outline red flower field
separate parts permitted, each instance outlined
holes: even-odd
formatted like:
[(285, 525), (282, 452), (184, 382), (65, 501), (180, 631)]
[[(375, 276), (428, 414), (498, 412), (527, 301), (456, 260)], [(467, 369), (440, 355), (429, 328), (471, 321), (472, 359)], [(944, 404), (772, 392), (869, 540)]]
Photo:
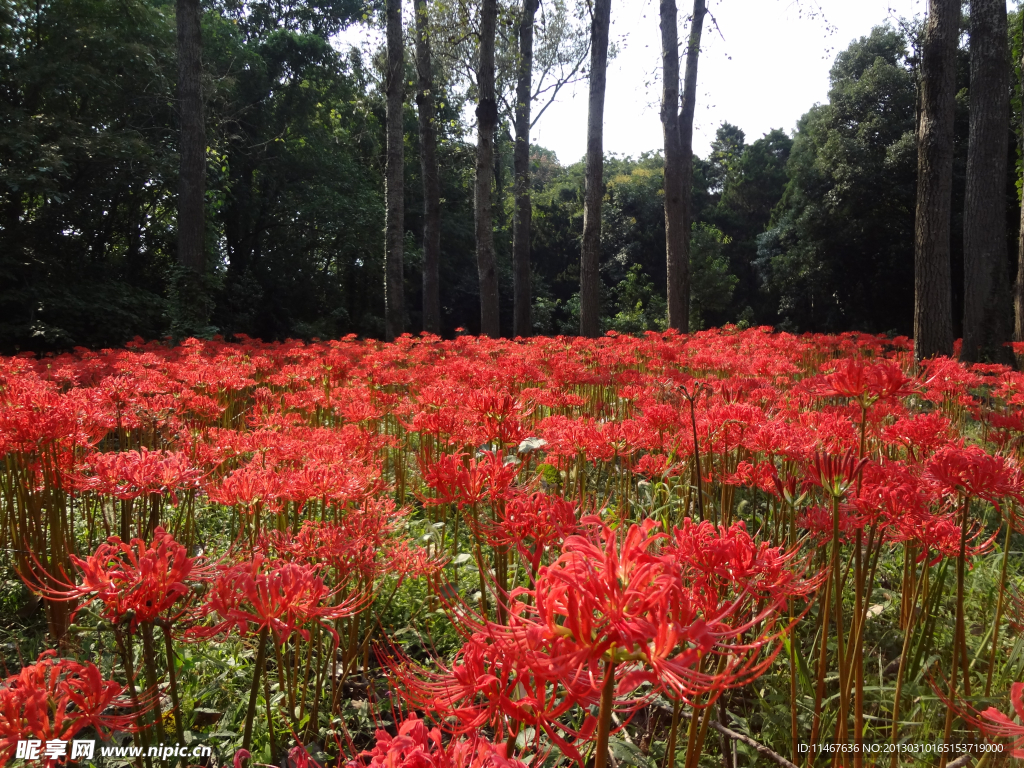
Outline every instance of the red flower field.
[[(368, 341), (135, 344), (128, 349), (0, 360), (0, 530), (10, 593), (3, 604), (5, 682), (0, 685), (0, 764), (17, 759), (18, 741), (85, 739), (144, 748), (136, 764), (159, 762), (144, 751), (158, 744), (210, 744), (217, 764), (249, 762), (293, 766), (643, 766), (965, 764), (966, 756), (1021, 751), (1024, 603), (1018, 595), (1021, 518), (1024, 373), (936, 358), (915, 368), (909, 340), (855, 335), (798, 337), (762, 329), (724, 329), (699, 333), (518, 340), (403, 338), (392, 344)], [(53, 764), (71, 759), (42, 752), (37, 761)]]

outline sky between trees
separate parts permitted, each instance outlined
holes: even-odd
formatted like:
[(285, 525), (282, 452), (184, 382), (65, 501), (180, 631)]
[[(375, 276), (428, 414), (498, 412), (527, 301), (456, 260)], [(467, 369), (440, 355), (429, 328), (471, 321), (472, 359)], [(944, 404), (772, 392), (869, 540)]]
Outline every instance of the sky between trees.
[[(694, 129), (694, 153), (706, 157), (719, 125), (726, 121), (741, 127), (751, 141), (778, 127), (789, 133), (811, 105), (827, 101), (829, 73), (837, 54), (856, 39), (870, 34), (873, 27), (924, 13), (925, 3), (921, 0), (712, 0), (708, 6), (718, 23), (717, 31), (708, 21), (703, 39)], [(612, 6), (612, 37), (621, 47), (617, 58), (609, 63), (608, 93), (612, 95), (605, 117), (605, 151), (630, 156), (663, 148), (663, 138), (660, 120), (660, 46), (657, 0), (624, 0)], [(574, 162), (585, 154), (586, 81), (566, 90), (537, 123), (535, 143), (553, 150), (564, 164)], [(1008, 11), (1017, 3), (1007, 0)]]

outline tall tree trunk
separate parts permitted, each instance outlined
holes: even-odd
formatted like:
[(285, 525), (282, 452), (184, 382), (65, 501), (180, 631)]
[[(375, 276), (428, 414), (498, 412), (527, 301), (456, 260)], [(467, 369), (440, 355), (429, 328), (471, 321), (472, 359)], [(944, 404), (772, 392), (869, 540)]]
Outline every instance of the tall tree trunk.
[(682, 152), (679, 125), (679, 61), (677, 7), (675, 0), (661, 0), (660, 9), (663, 67), (663, 90), (661, 114), (664, 140), (664, 207), (666, 230), (667, 304), (669, 327), (685, 331), (687, 326), (684, 292), (688, 276), (688, 265), (684, 259), (683, 218)]
[(682, 206), (681, 232), (683, 248), (681, 258), (682, 302), (679, 325), (672, 325), (684, 332), (688, 330), (690, 306), (690, 277), (689, 273), (691, 234), (692, 227), (693, 127), (696, 100), (697, 74), (703, 23), (707, 10), (705, 0), (694, 0), (693, 11), (687, 49), (681, 109), (679, 121), (681, 162)]
[(964, 304), (962, 361), (978, 362), (984, 357), (1009, 363), (1014, 359), (1004, 345), (1009, 339), (1010, 300), (1006, 230), (1006, 203), (1007, 137), (1009, 130), (1009, 56), (1006, 5), (1002, 0), (970, 0), (970, 117), (964, 216)]
[(585, 168), (585, 195), (580, 280), (580, 333), (584, 336), (595, 337), (599, 335), (600, 291), (600, 258), (601, 208), (603, 196), (603, 121), (611, 0), (594, 0), (592, 17), (586, 161)]
[(176, 0), (178, 95), (180, 114), (180, 160), (177, 227), (179, 264), (201, 275), (205, 269), (205, 217), (204, 208), (205, 186), (206, 142), (201, 78), (202, 70), (201, 12), (199, 0)]
[(919, 360), (938, 355), (953, 355), (950, 249), (950, 222), (952, 181), (955, 55), (959, 32), (960, 0), (929, 0), (929, 10), (921, 56), (921, 108), (918, 136), (918, 180), (915, 231), (915, 305), (914, 322), (915, 356)]
[(707, 10), (704, 0), (695, 0), (688, 43), (681, 112), (675, 112), (679, 102), (679, 73), (677, 11), (674, 0), (664, 0), (661, 4), (661, 20), (663, 59), (663, 95), (662, 116), (665, 146), (665, 207), (668, 325), (684, 333), (688, 331), (690, 290), (689, 258), (692, 220), (692, 140), (696, 95), (696, 82), (703, 23)]
[(513, 256), (514, 274), (514, 336), (532, 336), (530, 243), (532, 219), (532, 207), (530, 183), (530, 141), (534, 22), (540, 0), (524, 0), (519, 29), (519, 59), (517, 72), (516, 109), (515, 113), (514, 182)]
[(415, 0), (416, 30), (416, 59), (418, 78), (417, 102), (424, 204), (423, 259), (423, 329), (429, 333), (441, 334), (441, 317), (439, 287), (440, 234), (440, 204), (439, 175), (436, 155), (437, 137), (435, 118), (435, 106), (431, 48), (429, 37), (429, 22), (426, 0)]
[(492, 188), (494, 161), (494, 132), (499, 118), (495, 94), (495, 71), (494, 54), (497, 11), (497, 0), (481, 0), (479, 61), (477, 77), (479, 94), (476, 112), (478, 124), (475, 194), (475, 229), (481, 309), (481, 335), (500, 337), (499, 300), (493, 232)]
[(404, 53), (401, 0), (386, 0), (387, 65), (386, 82), (386, 123), (387, 145), (385, 187), (386, 210), (385, 253), (385, 334), (389, 341), (405, 332), (405, 313), (403, 251), (404, 229), (404, 157), (403, 116), (404, 94)]
[[(1018, 239), (1018, 265), (1014, 291), (1014, 304), (1015, 318), (1014, 341), (1024, 341), (1024, 205), (1022, 205), (1020, 227)], [(1024, 55), (1022, 55), (1021, 68), (1021, 85), (1024, 89)], [(1021, 14), (1021, 21), (1024, 25), (1024, 14)]]

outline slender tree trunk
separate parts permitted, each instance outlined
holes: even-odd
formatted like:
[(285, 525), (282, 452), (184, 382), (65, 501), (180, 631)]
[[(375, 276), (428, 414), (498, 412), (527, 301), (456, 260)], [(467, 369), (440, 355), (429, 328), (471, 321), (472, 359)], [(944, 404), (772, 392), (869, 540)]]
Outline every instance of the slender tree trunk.
[(386, 123), (387, 145), (385, 185), (386, 211), (385, 254), (385, 334), (389, 341), (405, 332), (405, 308), (403, 255), (404, 227), (404, 157), (403, 116), (404, 94), (404, 51), (401, 0), (386, 0), (387, 63), (386, 84)]
[[(1024, 205), (1022, 205), (1020, 227), (1018, 239), (1018, 265), (1014, 291), (1014, 302), (1015, 318), (1014, 341), (1024, 341)], [(1021, 84), (1024, 88), (1024, 57), (1022, 57), (1021, 66)], [(1024, 14), (1021, 19), (1024, 25)]]
[(176, 0), (178, 95), (180, 114), (180, 158), (177, 229), (178, 237), (178, 263), (200, 275), (205, 269), (205, 217), (204, 208), (205, 186), (206, 142), (201, 78), (202, 70), (201, 12), (199, 0)]
[(418, 78), (417, 98), (421, 163), (424, 203), (423, 262), (423, 329), (429, 333), (441, 334), (439, 282), (440, 241), (440, 198), (438, 165), (436, 156), (437, 136), (435, 120), (435, 106), (432, 61), (426, 0), (414, 0), (416, 19), (416, 59)]
[(1024, 206), (1022, 204), (1020, 228), (1018, 239), (1018, 263), (1017, 274), (1014, 289), (1014, 302), (1015, 320), (1014, 341), (1024, 341)]
[(497, 0), (481, 0), (479, 62), (477, 75), (479, 98), (476, 113), (478, 125), (475, 194), (475, 229), (481, 309), (481, 334), (497, 338), (500, 334), (498, 284), (493, 233), (492, 189), (494, 161), (494, 132), (499, 118), (495, 94), (495, 71), (494, 54), (497, 11)]
[(591, 49), (585, 180), (585, 194), (580, 281), (580, 333), (584, 336), (595, 337), (599, 335), (600, 291), (600, 277), (599, 270), (600, 256), (601, 210), (603, 195), (603, 121), (611, 0), (594, 0), (591, 33)]
[(661, 115), (664, 139), (664, 207), (666, 230), (667, 301), (669, 327), (685, 331), (686, 323), (684, 288), (688, 267), (683, 258), (683, 199), (681, 144), (679, 125), (679, 61), (677, 8), (675, 0), (661, 0), (660, 9), (663, 67), (663, 91)]
[(950, 225), (952, 178), (955, 59), (959, 30), (960, 0), (929, 0), (929, 12), (922, 49), (921, 74), (921, 109), (918, 140), (918, 180), (915, 231), (915, 312), (914, 321), (915, 355), (918, 360), (937, 355), (953, 355), (950, 249)]
[(1010, 294), (1009, 289), (1005, 184), (1007, 164), (1007, 137), (1009, 130), (1009, 60), (1006, 4), (997, 0), (970, 0), (970, 118), (964, 217), (964, 304), (962, 361), (978, 362), (984, 357), (1012, 363), (1012, 355), (1004, 345), (1009, 339)]
[(663, 96), (662, 117), (665, 140), (665, 201), (668, 326), (685, 333), (688, 329), (690, 288), (689, 257), (692, 218), (692, 140), (696, 95), (696, 82), (703, 23), (707, 10), (704, 0), (695, 0), (688, 42), (681, 111), (674, 113), (679, 104), (679, 72), (677, 10), (674, 0), (664, 0), (661, 4), (661, 20), (663, 59)]
[(534, 21), (540, 0), (523, 0), (523, 8), (519, 31), (519, 58), (517, 74), (515, 125), (516, 137), (514, 151), (514, 195), (515, 199), (513, 229), (514, 300), (514, 336), (532, 336), (530, 240), (531, 236), (532, 210), (530, 183), (530, 142)]
[(680, 276), (682, 304), (680, 308), (679, 323), (671, 326), (684, 332), (688, 330), (690, 306), (690, 277), (689, 272), (692, 219), (692, 193), (693, 159), (692, 143), (696, 96), (698, 63), (704, 18), (707, 12), (706, 0), (694, 0), (693, 11), (687, 49), (681, 109), (679, 122), (681, 162), (682, 210), (681, 235), (683, 245), (680, 262)]

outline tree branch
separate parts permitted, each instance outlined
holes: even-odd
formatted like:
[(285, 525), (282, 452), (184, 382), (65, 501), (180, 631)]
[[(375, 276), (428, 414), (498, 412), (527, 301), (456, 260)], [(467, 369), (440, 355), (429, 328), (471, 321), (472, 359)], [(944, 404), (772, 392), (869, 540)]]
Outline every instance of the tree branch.
[[(709, 718), (708, 723), (712, 728), (730, 739), (741, 742), (752, 748), (759, 754), (770, 759), (784, 768), (799, 768), (796, 765), (767, 747), (747, 736), (732, 730), (714, 720)], [(946, 768), (953, 768), (952, 763)], [(955, 768), (961, 768), (960, 765)]]
[[(759, 754), (773, 761), (784, 768), (800, 768), (789, 760), (748, 736), (732, 730), (708, 716), (708, 725), (729, 739), (743, 743), (752, 748)], [(680, 712), (681, 717), (689, 720), (693, 714)], [(963, 762), (955, 766), (951, 763), (946, 768), (963, 768)], [(661, 707), (657, 707), (663, 711), (668, 711)]]

